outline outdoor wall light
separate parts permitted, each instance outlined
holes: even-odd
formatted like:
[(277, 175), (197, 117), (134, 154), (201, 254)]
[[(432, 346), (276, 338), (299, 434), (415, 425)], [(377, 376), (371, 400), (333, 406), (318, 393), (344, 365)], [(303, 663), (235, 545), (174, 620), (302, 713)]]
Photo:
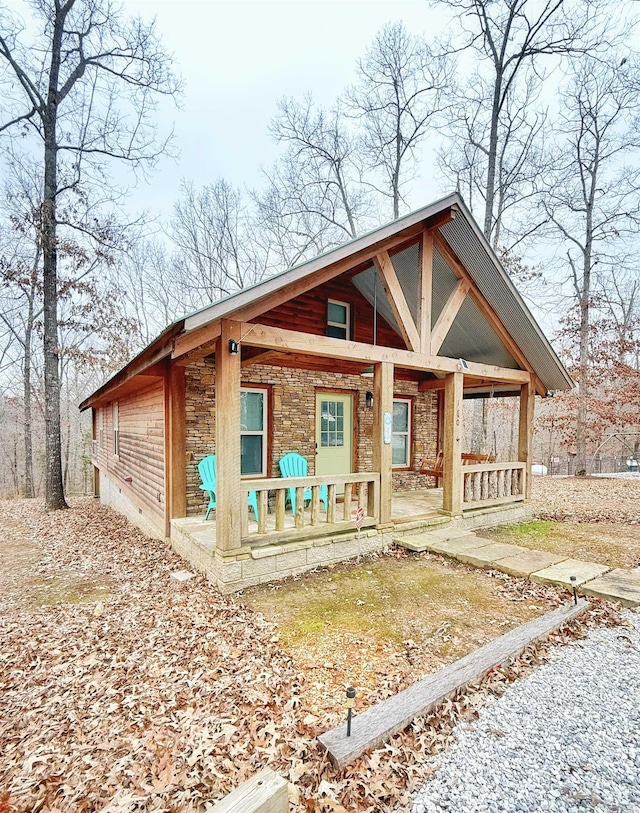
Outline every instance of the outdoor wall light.
[(237, 354), (239, 351), (239, 344), (236, 340), (232, 339), (229, 339), (229, 350), (230, 354)]
[(367, 409), (368, 407), (370, 410), (373, 406), (374, 401), (374, 397), (373, 392), (369, 391), (367, 391), (365, 396)]

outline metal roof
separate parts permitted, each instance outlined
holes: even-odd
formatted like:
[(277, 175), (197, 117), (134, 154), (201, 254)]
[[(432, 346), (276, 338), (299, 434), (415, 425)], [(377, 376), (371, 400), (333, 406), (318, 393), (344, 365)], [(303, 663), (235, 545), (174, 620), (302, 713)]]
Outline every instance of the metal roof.
[[(474, 281), (479, 290), (492, 307), (502, 323), (542, 382), (547, 391), (571, 389), (574, 383), (485, 238), (464, 204), (460, 202), (461, 214), (440, 229), (441, 234), (454, 251)], [(446, 354), (444, 344), (441, 353)]]
[(253, 303), (286, 286), (388, 238), (461, 202), (458, 194), (452, 194), (387, 224), (316, 257), (220, 300), (190, 315), (185, 317), (185, 331), (188, 332), (218, 319), (231, 316), (234, 311)]

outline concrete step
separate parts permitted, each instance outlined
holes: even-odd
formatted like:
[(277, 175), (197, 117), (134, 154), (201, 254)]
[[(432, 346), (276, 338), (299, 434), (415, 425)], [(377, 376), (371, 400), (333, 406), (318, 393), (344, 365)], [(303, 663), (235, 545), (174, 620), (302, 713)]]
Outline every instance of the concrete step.
[(442, 527), (419, 534), (400, 536), (394, 537), (394, 543), (409, 550), (416, 552), (428, 551), (450, 555), (454, 555), (464, 550), (477, 547), (481, 544), (474, 532), (464, 529)]

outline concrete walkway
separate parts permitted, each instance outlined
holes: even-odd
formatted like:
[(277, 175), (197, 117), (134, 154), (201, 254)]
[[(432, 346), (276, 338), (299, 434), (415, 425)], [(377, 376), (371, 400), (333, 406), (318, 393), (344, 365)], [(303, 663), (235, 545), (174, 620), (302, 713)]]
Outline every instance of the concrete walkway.
[(640, 606), (640, 568), (614, 570), (598, 563), (574, 559), (560, 555), (479, 538), (471, 531), (442, 528), (414, 536), (397, 537), (394, 541), (399, 545), (414, 551), (427, 551), (447, 556), (477, 567), (499, 570), (513, 576), (524, 577), (543, 583), (571, 588), (574, 583), (581, 594), (614, 600), (628, 607)]

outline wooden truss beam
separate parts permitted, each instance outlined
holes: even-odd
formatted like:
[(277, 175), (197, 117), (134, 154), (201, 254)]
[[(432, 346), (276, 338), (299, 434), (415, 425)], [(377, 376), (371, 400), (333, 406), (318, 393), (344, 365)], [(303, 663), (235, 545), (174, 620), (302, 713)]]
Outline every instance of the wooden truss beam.
[(283, 355), (277, 351), (271, 350), (261, 350), (261, 351), (242, 359), (240, 367), (245, 368), (257, 363), (261, 364), (266, 363), (273, 363)]
[[(418, 391), (437, 391), (445, 389), (445, 378), (439, 378), (420, 381), (418, 387)], [(496, 382), (491, 380), (477, 379), (469, 379), (465, 377), (464, 384), (464, 388), (465, 392), (469, 390), (474, 390), (490, 388), (496, 384)]]
[(428, 355), (431, 351), (432, 293), (433, 289), (433, 234), (431, 230), (427, 230), (421, 235), (419, 269), (420, 269), (418, 299), (419, 306), (418, 311), (418, 328), (420, 336), (420, 352)]
[(408, 349), (415, 352), (420, 352), (420, 338), (394, 267), (387, 251), (380, 252), (374, 259), (375, 267), (382, 277), (388, 295), (389, 301), (402, 336)]
[(215, 351), (216, 343), (221, 331), (221, 325), (219, 321), (214, 323), (208, 324), (189, 333), (183, 335), (176, 338), (173, 349), (172, 356), (174, 363), (185, 366)]
[[(280, 352), (290, 352), (356, 362), (366, 365), (387, 361), (397, 366), (417, 370), (448, 373), (460, 371), (460, 360), (412, 352), (410, 351), (310, 334), (254, 323), (242, 323), (240, 334), (240, 341), (250, 346), (261, 347)], [(467, 362), (469, 368), (464, 372), (468, 377), (510, 382), (526, 383), (532, 378), (528, 371), (510, 369), (497, 366), (472, 362)]]
[(440, 314), (431, 334), (431, 342), (430, 349), (432, 355), (437, 355), (462, 305), (471, 286), (469, 282), (465, 279), (460, 279), (450, 295)]
[[(444, 260), (459, 279), (466, 279), (471, 284), (468, 293), (503, 343), (520, 367), (527, 370), (533, 374), (532, 367), (491, 306), (477, 288), (470, 274), (446, 241), (439, 232), (434, 232), (434, 245)], [(546, 394), (546, 390), (538, 379), (534, 376), (537, 390), (542, 394)]]

